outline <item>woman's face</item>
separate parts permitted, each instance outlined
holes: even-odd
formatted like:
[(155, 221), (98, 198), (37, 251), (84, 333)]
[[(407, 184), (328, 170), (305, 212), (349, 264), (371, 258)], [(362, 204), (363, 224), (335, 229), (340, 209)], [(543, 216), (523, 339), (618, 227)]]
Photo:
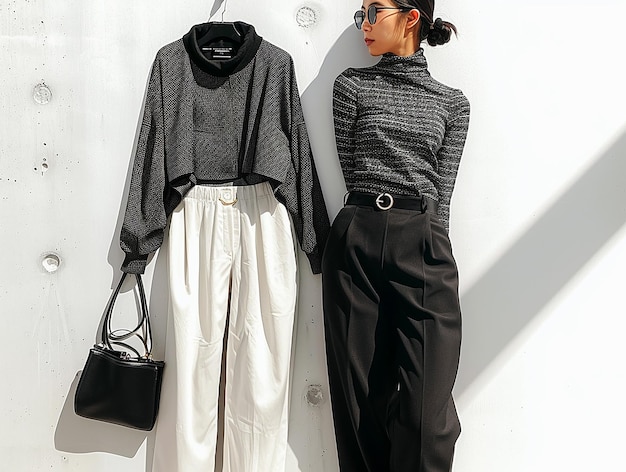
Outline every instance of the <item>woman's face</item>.
[[(404, 50), (408, 44), (406, 32), (407, 20), (407, 12), (400, 9), (390, 0), (364, 0), (361, 10), (365, 13), (365, 18), (362, 25), (362, 29), (365, 43), (371, 55), (376, 56), (389, 52), (399, 55), (405, 55)], [(377, 11), (375, 24), (371, 24), (368, 19), (367, 11), (372, 6), (385, 8)]]

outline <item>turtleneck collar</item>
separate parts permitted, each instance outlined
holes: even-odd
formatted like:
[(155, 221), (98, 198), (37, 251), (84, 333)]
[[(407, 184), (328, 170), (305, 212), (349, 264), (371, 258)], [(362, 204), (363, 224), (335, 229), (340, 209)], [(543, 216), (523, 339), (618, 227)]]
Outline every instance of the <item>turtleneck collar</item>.
[(387, 70), (394, 70), (408, 72), (428, 72), (428, 67), (423, 48), (419, 48), (414, 54), (405, 57), (396, 55), (392, 53), (386, 53), (382, 55), (381, 59), (377, 64), (378, 67), (383, 67)]
[(211, 23), (206, 23), (194, 25), (187, 34), (184, 35), (183, 42), (186, 50), (194, 64), (203, 71), (214, 76), (225, 77), (233, 74), (243, 69), (254, 57), (262, 41), (262, 37), (258, 35), (252, 25), (239, 21), (234, 23), (238, 30), (243, 33), (243, 40), (236, 53), (231, 59), (219, 60), (210, 60), (203, 54), (198, 44), (198, 38), (200, 38), (211, 28)]

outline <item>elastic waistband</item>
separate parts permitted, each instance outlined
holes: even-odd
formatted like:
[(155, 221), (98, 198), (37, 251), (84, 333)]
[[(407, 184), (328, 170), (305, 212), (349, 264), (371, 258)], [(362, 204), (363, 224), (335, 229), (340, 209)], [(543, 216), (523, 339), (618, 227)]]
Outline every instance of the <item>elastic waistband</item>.
[(218, 186), (196, 185), (190, 189), (184, 198), (189, 198), (209, 202), (214, 202), (219, 201), (223, 203), (231, 203), (237, 200), (257, 199), (257, 198), (273, 194), (272, 186), (267, 182), (263, 182), (252, 185), (235, 186), (235, 185)]
[(415, 197), (403, 196), (393, 196), (388, 193), (374, 194), (359, 192), (350, 192), (344, 204), (349, 205), (365, 206), (372, 207), (378, 210), (384, 211), (392, 209), (397, 209), (412, 210), (437, 214), (437, 209), (438, 205), (437, 201), (429, 197), (423, 195)]

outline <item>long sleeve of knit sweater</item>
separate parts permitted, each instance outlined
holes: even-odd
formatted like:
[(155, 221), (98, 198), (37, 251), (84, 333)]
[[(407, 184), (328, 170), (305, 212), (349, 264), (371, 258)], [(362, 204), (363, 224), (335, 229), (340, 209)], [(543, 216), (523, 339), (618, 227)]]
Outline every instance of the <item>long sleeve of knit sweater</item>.
[(131, 273), (143, 273), (149, 256), (162, 245), (168, 214), (166, 209), (167, 191), (166, 180), (164, 130), (160, 62), (154, 61), (147, 91), (146, 99), (132, 172), (125, 216), (120, 235), (120, 245), (126, 255), (122, 268), (123, 271)]

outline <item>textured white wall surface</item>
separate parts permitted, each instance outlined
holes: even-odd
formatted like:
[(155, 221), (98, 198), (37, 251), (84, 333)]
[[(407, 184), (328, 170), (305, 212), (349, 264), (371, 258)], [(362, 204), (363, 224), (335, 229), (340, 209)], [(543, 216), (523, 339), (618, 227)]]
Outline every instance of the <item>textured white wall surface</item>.
[[(473, 104), (470, 131), (452, 204), (451, 237), (460, 271), (465, 334), (456, 394), (463, 430), (457, 448), (454, 472), (623, 471), (623, 426), (626, 421), (624, 367), (626, 228), (626, 72), (623, 66), (624, 37), (618, 25), (626, 16), (624, 0), (503, 2), (439, 0), (435, 12), (458, 25), (460, 36), (444, 47), (425, 50), (433, 77), (463, 90)], [(51, 470), (149, 472), (154, 436), (74, 416), (71, 404), (77, 380), (123, 258), (118, 242), (130, 164), (150, 66), (158, 49), (186, 33), (192, 25), (221, 17), (222, 1), (107, 0), (0, 0), (0, 245), (1, 251), (0, 292), (2, 372), (0, 446), (0, 469), (13, 472)], [(252, 22), (261, 36), (292, 53), (314, 153), (331, 217), (340, 209), (344, 189), (332, 136), (331, 91), (334, 77), (347, 67), (373, 63), (351, 21), (360, 1), (229, 0), (224, 19)], [(287, 472), (338, 471), (325, 368), (319, 276), (312, 276), (301, 253), (300, 297), (296, 339)], [(145, 276), (157, 340), (156, 357), (162, 356), (166, 337), (167, 294), (163, 256), (155, 255)], [(128, 288), (118, 305), (120, 317), (135, 310)]]

